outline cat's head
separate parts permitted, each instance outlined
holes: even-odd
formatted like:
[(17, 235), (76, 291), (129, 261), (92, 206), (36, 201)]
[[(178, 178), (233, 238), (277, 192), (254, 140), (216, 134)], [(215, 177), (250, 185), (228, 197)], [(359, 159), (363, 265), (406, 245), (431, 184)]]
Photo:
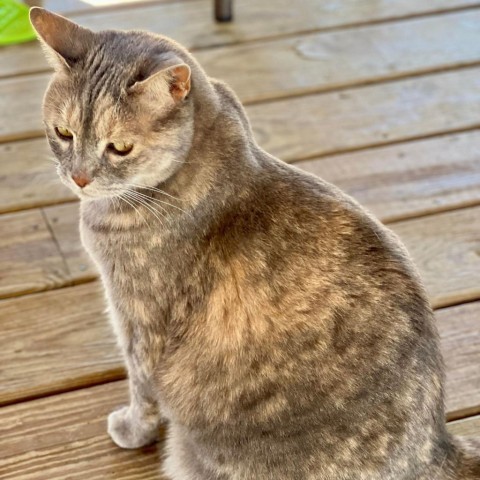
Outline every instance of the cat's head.
[(191, 69), (179, 55), (180, 48), (165, 38), (135, 31), (107, 31), (95, 33), (64, 18), (36, 7), (31, 10), (30, 17), (48, 59), (55, 71), (44, 98), (43, 112), (47, 136), (52, 150), (58, 161), (58, 172), (63, 182), (82, 198), (89, 199), (116, 196), (135, 186), (154, 187), (168, 178), (179, 168), (191, 145), (193, 134), (193, 108), (191, 100)]

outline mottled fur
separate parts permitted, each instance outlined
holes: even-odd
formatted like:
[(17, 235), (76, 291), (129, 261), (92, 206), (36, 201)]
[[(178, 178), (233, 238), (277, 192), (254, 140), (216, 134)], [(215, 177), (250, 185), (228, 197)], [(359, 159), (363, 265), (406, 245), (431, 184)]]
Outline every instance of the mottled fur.
[[(171, 480), (444, 480), (480, 478), (480, 460), (463, 449), (446, 432), (444, 420), (443, 367), (433, 315), (415, 268), (398, 239), (350, 198), (331, 185), (272, 158), (255, 143), (243, 108), (228, 86), (208, 78), (188, 52), (169, 39), (141, 32), (104, 31), (95, 34), (40, 9), (32, 10), (32, 21), (56, 70), (46, 94), (44, 107), (46, 130), (62, 178), (81, 198), (81, 232), (83, 244), (99, 267), (111, 313), (112, 322), (124, 354), (130, 378), (131, 404), (109, 417), (109, 433), (119, 446), (131, 449), (155, 441), (160, 421), (169, 421), (164, 470)], [(134, 143), (131, 154), (119, 159), (105, 147), (113, 138)], [(62, 125), (76, 133), (72, 142), (60, 141), (53, 128)], [(74, 184), (70, 175), (79, 171), (93, 180), (82, 190)], [(183, 81), (164, 69), (183, 64)], [(130, 203), (120, 202), (120, 194)]]

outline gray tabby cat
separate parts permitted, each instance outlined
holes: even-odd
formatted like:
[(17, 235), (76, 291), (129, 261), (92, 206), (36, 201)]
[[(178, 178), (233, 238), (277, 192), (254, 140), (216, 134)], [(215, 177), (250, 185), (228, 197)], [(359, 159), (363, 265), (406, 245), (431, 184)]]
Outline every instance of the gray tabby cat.
[(209, 78), (186, 50), (168, 38), (137, 31), (106, 31), (95, 33), (40, 8), (33, 8), (30, 17), (55, 71), (44, 100), (44, 118), (48, 139), (56, 157), (60, 177), (81, 199), (81, 238), (99, 268), (107, 296), (111, 317), (128, 368), (131, 404), (109, 415), (108, 430), (115, 443), (124, 448), (137, 448), (157, 440), (160, 422), (169, 422), (164, 472), (171, 480), (414, 480), (480, 479), (480, 458), (447, 434), (444, 419), (443, 368), (435, 322), (423, 288), (408, 254), (395, 236), (340, 190), (270, 156), (256, 144), (242, 105), (225, 84)]

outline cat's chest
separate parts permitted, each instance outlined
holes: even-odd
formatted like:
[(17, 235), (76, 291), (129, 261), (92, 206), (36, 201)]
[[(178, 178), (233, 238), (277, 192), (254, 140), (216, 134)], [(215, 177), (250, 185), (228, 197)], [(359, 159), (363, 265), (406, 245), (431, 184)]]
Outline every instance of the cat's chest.
[(131, 290), (142, 288), (143, 292), (152, 288), (158, 288), (162, 280), (160, 273), (164, 261), (162, 236), (149, 231), (105, 231), (93, 229), (81, 222), (80, 230), (83, 245), (97, 265), (103, 278), (113, 287)]

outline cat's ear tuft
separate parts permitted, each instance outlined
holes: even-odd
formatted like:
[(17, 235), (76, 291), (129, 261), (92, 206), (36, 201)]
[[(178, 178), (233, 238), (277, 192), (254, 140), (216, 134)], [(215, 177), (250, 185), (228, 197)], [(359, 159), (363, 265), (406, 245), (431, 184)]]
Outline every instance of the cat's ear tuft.
[(167, 69), (167, 74), (171, 77), (167, 80), (169, 84), (169, 90), (174, 100), (179, 101), (184, 100), (190, 91), (191, 85), (191, 72), (190, 67), (186, 64), (180, 64)]
[(168, 94), (172, 99), (176, 103), (184, 100), (190, 92), (191, 86), (191, 71), (188, 65), (183, 63), (170, 66), (154, 73), (146, 78), (135, 82), (129, 89), (130, 92), (137, 93), (145, 93), (157, 98), (166, 94)]
[(81, 58), (85, 56), (93, 43), (95, 34), (91, 31), (78, 25), (70, 20), (39, 7), (32, 7), (30, 10), (30, 21), (41, 43), (46, 55), (48, 62), (57, 70), (68, 69), (74, 66)]

